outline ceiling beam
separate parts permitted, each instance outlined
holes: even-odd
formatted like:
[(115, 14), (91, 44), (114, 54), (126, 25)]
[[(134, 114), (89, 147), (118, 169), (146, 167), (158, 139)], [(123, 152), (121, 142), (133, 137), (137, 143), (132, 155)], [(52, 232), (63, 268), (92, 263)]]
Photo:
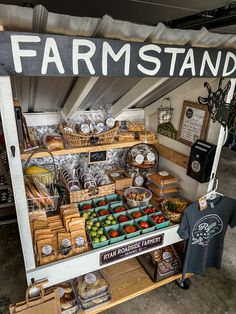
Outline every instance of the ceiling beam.
[(111, 107), (113, 117), (116, 118), (123, 110), (131, 108), (137, 104), (141, 99), (150, 93), (155, 89), (165, 82), (168, 78), (161, 78), (151, 77), (149, 78), (144, 78), (139, 81), (136, 85), (116, 102), (113, 104), (112, 109)]
[(69, 118), (77, 111), (84, 100), (92, 89), (99, 78), (100, 77), (81, 77), (77, 79), (73, 88), (66, 101), (62, 110), (62, 113), (65, 118)]

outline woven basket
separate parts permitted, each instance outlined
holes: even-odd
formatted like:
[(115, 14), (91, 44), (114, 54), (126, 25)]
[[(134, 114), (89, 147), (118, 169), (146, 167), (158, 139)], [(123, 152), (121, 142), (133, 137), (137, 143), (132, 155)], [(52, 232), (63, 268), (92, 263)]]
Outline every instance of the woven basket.
[(97, 189), (92, 192), (91, 192), (87, 189), (81, 190), (79, 191), (69, 192), (70, 200), (71, 203), (76, 203), (82, 201), (89, 200), (96, 197), (102, 197), (110, 194), (114, 194), (115, 192), (115, 184), (108, 184), (110, 185), (106, 185), (98, 187)]
[(64, 138), (68, 143), (69, 147), (77, 147), (95, 145), (108, 144), (112, 143), (114, 139), (119, 128), (119, 122), (117, 121), (116, 120), (114, 128), (111, 129), (107, 131), (97, 134), (93, 134), (73, 133), (65, 131), (63, 126), (61, 125), (60, 124), (59, 128), (62, 133)]
[[(164, 199), (161, 203), (163, 213), (172, 221), (176, 223), (179, 223), (183, 214), (185, 209), (189, 204), (188, 202), (182, 199), (178, 198), (166, 198), (168, 199)], [(166, 207), (165, 204), (168, 202), (174, 202), (177, 206), (176, 212), (169, 211)]]

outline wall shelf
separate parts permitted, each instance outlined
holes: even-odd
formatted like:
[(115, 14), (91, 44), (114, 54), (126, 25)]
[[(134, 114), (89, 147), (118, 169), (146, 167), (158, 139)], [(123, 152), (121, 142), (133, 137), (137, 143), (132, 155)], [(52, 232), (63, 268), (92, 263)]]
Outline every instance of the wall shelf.
[(142, 240), (146, 240), (160, 234), (163, 234), (163, 243), (156, 248), (159, 248), (164, 247), (168, 245), (182, 241), (177, 232), (179, 224), (175, 224), (168, 227), (145, 234), (111, 245), (98, 249), (97, 249), (62, 260), (52, 263), (26, 270), (27, 280), (29, 283), (33, 277), (35, 281), (39, 281), (46, 277), (48, 280), (47, 286), (51, 286), (59, 283), (85, 274), (111, 265), (116, 264), (147, 252), (154, 250), (155, 247), (151, 247), (151, 248), (144, 251), (137, 252), (131, 256), (129, 255), (121, 259), (116, 260), (109, 264), (101, 266), (100, 263), (100, 254), (111, 250), (112, 249), (123, 247), (125, 245), (129, 245), (137, 241)]
[[(87, 153), (95, 151), (101, 151), (114, 149), (121, 148), (128, 148), (133, 146), (144, 142), (137, 140), (134, 141), (126, 142), (121, 142), (115, 141), (111, 144), (98, 145), (81, 147), (75, 148), (66, 148), (68, 149), (58, 150), (52, 151), (53, 156), (58, 156), (72, 154)], [(48, 153), (46, 152), (37, 152), (32, 158), (48, 157)], [(21, 156), (21, 160), (25, 160), (29, 157), (32, 152), (28, 152), (26, 153), (22, 153)], [(156, 144), (157, 140), (147, 142), (150, 144)]]

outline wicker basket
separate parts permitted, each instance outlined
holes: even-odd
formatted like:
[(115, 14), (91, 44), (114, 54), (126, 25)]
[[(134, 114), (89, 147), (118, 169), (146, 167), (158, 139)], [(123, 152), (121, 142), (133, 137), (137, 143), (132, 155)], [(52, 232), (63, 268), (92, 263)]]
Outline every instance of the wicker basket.
[[(176, 223), (179, 223), (186, 207), (190, 204), (189, 203), (183, 199), (179, 198), (166, 198), (168, 199), (164, 199), (161, 203), (163, 213), (172, 221)], [(175, 203), (177, 207), (176, 212), (173, 212), (167, 209), (165, 205), (167, 202), (171, 202)]]
[(92, 134), (74, 133), (66, 131), (64, 129), (63, 125), (60, 125), (59, 128), (62, 133), (64, 138), (68, 143), (69, 147), (77, 147), (95, 145), (108, 144), (112, 143), (114, 139), (119, 128), (119, 122), (117, 121), (116, 120), (114, 128), (111, 129), (107, 131), (97, 134)]
[[(50, 151), (45, 149), (37, 149), (39, 150), (35, 150), (28, 158), (25, 163), (24, 168), (24, 177), (32, 181), (35, 178), (41, 182), (46, 185), (51, 189), (54, 189), (54, 185), (58, 182), (59, 174), (59, 170), (55, 163), (54, 157)], [(39, 152), (44, 152), (48, 153), (52, 160), (52, 161), (53, 162), (48, 164), (44, 167), (48, 169), (48, 172), (46, 173), (32, 174), (26, 174), (25, 171), (30, 164), (31, 161), (34, 154), (38, 153)], [(34, 164), (37, 165), (37, 163)]]
[(88, 200), (96, 197), (100, 197), (115, 193), (115, 184), (108, 184), (110, 185), (106, 185), (98, 187), (97, 189), (92, 192), (87, 189), (82, 190), (78, 191), (69, 192), (70, 200), (71, 203), (76, 203), (82, 201)]

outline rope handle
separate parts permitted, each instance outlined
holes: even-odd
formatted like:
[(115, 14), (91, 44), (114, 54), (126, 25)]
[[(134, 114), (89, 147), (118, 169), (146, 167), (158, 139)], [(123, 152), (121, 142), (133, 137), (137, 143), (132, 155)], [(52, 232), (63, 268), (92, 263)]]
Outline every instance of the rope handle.
[(42, 283), (34, 284), (32, 284), (28, 287), (26, 291), (25, 300), (27, 308), (31, 307), (30, 306), (30, 301), (36, 299), (34, 298), (30, 298), (30, 291), (32, 288), (36, 288), (39, 289), (40, 294), (40, 298), (42, 302), (42, 303), (46, 300), (44, 299), (45, 295), (43, 285), (43, 281)]
[[(164, 97), (159, 108), (161, 109), (162, 108), (170, 108), (171, 110), (172, 106), (172, 103), (169, 97), (165, 97), (165, 99)], [(163, 107), (163, 105), (167, 100), (169, 103), (169, 107)]]
[(31, 160), (34, 154), (38, 153), (39, 152), (45, 152), (49, 154), (52, 159), (53, 163), (54, 170), (56, 173), (56, 167), (55, 160), (53, 155), (49, 150), (40, 148), (31, 153), (27, 160), (26, 159), (25, 166), (26, 169)]

